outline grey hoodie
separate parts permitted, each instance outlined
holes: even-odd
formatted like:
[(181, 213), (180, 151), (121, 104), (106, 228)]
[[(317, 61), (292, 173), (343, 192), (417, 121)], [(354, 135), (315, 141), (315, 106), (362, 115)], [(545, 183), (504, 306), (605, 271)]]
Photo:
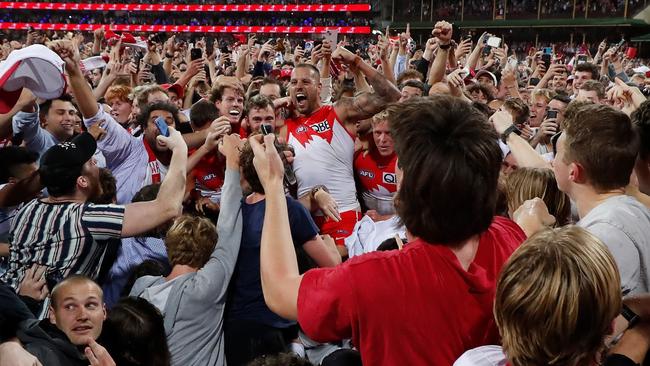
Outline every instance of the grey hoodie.
[(130, 295), (143, 297), (163, 310), (167, 340), (172, 357), (172, 365), (225, 365), (223, 330), (223, 318), (227, 289), (234, 269), (240, 246), (242, 230), (241, 200), (242, 193), (238, 171), (226, 169), (221, 198), (221, 209), (217, 224), (218, 242), (208, 262), (198, 272), (186, 274), (168, 282), (162, 276), (146, 276), (136, 280)]

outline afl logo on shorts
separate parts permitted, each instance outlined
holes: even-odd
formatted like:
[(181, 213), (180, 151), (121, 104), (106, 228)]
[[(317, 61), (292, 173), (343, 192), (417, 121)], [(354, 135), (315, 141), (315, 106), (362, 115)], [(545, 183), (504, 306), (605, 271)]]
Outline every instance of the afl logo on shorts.
[(383, 173), (382, 181), (387, 184), (396, 184), (396, 175), (393, 173)]

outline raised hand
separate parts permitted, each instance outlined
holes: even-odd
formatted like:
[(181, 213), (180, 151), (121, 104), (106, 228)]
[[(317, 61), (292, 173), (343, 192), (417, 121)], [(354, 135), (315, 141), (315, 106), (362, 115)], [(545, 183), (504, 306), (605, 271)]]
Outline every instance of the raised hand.
[(244, 140), (242, 140), (238, 134), (231, 134), (223, 137), (220, 141), (219, 148), (219, 152), (226, 157), (227, 160), (234, 164), (239, 164), (239, 159), (240, 153), (244, 144)]
[(266, 135), (256, 135), (249, 138), (249, 142), (254, 153), (254, 157), (253, 162), (259, 179), (263, 187), (267, 192), (272, 190), (272, 188), (278, 188), (283, 187), (284, 172), (285, 170), (281, 159), (274, 145), (275, 137), (274, 133)]
[(489, 120), (494, 125), (495, 129), (499, 135), (503, 134), (507, 128), (513, 124), (513, 120), (512, 115), (508, 112), (503, 110), (499, 110), (492, 115)]
[(156, 138), (159, 143), (163, 146), (167, 148), (175, 153), (182, 153), (187, 154), (187, 146), (181, 134), (173, 127), (169, 126), (169, 136), (167, 137), (159, 134)]
[(436, 23), (432, 32), (432, 35), (438, 39), (440, 45), (445, 45), (450, 44), (452, 37), (453, 33), (453, 29), (451, 24), (445, 21), (440, 21)]
[(77, 47), (75, 47), (73, 42), (69, 40), (57, 40), (49, 43), (48, 46), (52, 51), (58, 54), (65, 63), (67, 71), (79, 71), (79, 67), (80, 57), (79, 52)]
[[(472, 49), (472, 40), (468, 38), (467, 38), (463, 40), (462, 40), (456, 49), (455, 54), (456, 59), (458, 60), (464, 56), (470, 53)], [(429, 42), (427, 40), (427, 48)]]
[(544, 201), (538, 198), (525, 201), (513, 214), (513, 219), (524, 231), (529, 236), (546, 227), (553, 225), (556, 221), (555, 217), (550, 214)]

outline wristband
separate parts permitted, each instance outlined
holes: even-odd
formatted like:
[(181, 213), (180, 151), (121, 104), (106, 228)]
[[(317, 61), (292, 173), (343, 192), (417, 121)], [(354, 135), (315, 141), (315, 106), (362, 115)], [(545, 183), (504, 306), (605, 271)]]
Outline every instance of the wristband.
[(440, 44), (439, 43), (438, 48), (444, 50), (449, 50), (453, 44), (449, 43), (445, 45)]
[(508, 138), (511, 133), (514, 133), (520, 136), (521, 136), (522, 132), (513, 124), (505, 130), (501, 137), (502, 142), (506, 143), (507, 138)]
[(173, 58), (174, 56), (173, 54), (165, 53), (165, 58)]
[(639, 315), (638, 315), (627, 306), (623, 305), (622, 307), (621, 314), (628, 322), (627, 330), (633, 327), (638, 323), (640, 319)]

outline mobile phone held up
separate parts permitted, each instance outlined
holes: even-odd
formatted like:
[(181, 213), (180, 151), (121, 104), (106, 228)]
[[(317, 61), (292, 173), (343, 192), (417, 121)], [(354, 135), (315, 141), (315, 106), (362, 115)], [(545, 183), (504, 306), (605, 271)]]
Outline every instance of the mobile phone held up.
[(546, 70), (549, 70), (551, 63), (551, 54), (548, 54), (544, 53), (543, 55), (542, 53), (541, 59), (545, 66)]
[(164, 118), (159, 116), (154, 121), (161, 135), (166, 136), (164, 137), (169, 137), (170, 133), (167, 123)]
[(192, 48), (190, 52), (190, 57), (191, 61), (197, 60), (203, 58), (202, 49), (198, 48)]
[[(279, 144), (276, 139), (274, 143), (277, 150), (282, 160), (285, 167), (284, 177), (283, 181), (284, 181), (285, 186), (289, 188), (297, 184), (297, 180), (294, 172), (292, 167), (286, 159), (284, 152)], [(260, 127), (261, 134), (265, 135), (272, 134), (274, 130), (273, 126), (269, 124), (262, 124)]]
[(260, 131), (261, 131), (263, 135), (267, 135), (273, 133), (273, 126), (269, 124), (262, 124), (260, 127)]
[(501, 45), (501, 38), (493, 36), (490, 36), (487, 41), (487, 45), (494, 48), (499, 48)]
[(546, 118), (549, 119), (553, 119), (557, 118), (558, 112), (557, 110), (548, 110), (546, 114)]

